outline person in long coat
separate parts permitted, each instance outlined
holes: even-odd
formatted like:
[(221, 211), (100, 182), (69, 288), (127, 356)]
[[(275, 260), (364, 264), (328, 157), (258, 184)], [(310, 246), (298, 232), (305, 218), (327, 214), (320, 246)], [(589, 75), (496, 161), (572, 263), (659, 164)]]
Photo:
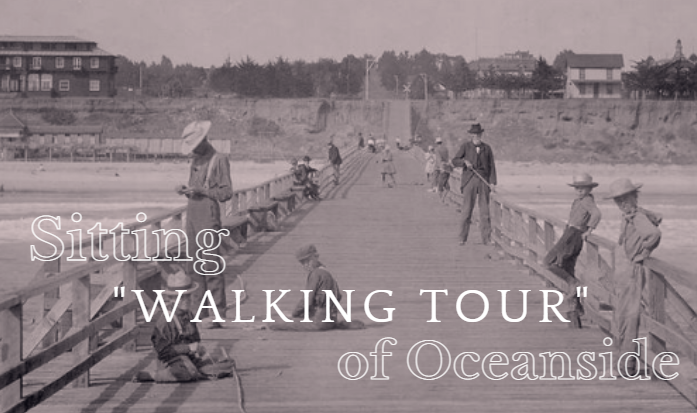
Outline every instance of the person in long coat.
[[(188, 125), (183, 132), (181, 150), (184, 155), (193, 155), (188, 186), (181, 185), (176, 189), (177, 193), (188, 198), (186, 221), (186, 231), (189, 257), (194, 258), (186, 264), (186, 274), (202, 287), (191, 294), (194, 305), (199, 306), (206, 290), (210, 291), (218, 311), (224, 315), (226, 308), (225, 281), (223, 273), (224, 263), (219, 259), (210, 257), (221, 256), (219, 247), (205, 249), (206, 260), (200, 260), (196, 254), (205, 250), (198, 247), (197, 238), (201, 232), (208, 230), (220, 231), (222, 227), (219, 203), (231, 200), (233, 193), (230, 172), (230, 165), (227, 156), (217, 153), (208, 140), (207, 135), (212, 123), (208, 121), (195, 121)], [(204, 308), (202, 312), (203, 321), (201, 327), (205, 329), (221, 326), (213, 321), (214, 315)]]
[(382, 164), (383, 166), (381, 174), (382, 176), (382, 184), (384, 185), (386, 180), (385, 179), (386, 175), (389, 176), (392, 182), (387, 184), (388, 187), (391, 188), (397, 185), (394, 175), (396, 174), (396, 169), (393, 162), (393, 158), (390, 147), (389, 145), (386, 145), (382, 155)]

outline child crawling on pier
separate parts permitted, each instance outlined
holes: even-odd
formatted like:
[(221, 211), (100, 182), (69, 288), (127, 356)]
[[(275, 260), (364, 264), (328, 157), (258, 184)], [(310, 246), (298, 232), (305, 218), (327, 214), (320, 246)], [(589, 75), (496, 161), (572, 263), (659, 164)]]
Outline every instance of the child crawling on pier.
[[(182, 271), (168, 275), (163, 296), (167, 308), (172, 311), (178, 295), (177, 290), (187, 290), (181, 296), (172, 319), (169, 323), (162, 312), (155, 323), (151, 337), (152, 342), (157, 355), (157, 368), (154, 375), (146, 371), (139, 372), (132, 380), (137, 382), (154, 381), (161, 383), (186, 382), (230, 376), (235, 362), (229, 359), (221, 362), (215, 362), (201, 343), (201, 338), (196, 324), (190, 321), (195, 317), (191, 311), (191, 294), (200, 286)], [(223, 350), (226, 360), (228, 354)]]
[(330, 313), (331, 322), (324, 322), (326, 310), (327, 297), (324, 291), (329, 289), (339, 301), (343, 298), (338, 284), (326, 268), (319, 261), (319, 255), (315, 246), (310, 244), (302, 247), (296, 252), (296, 258), (308, 273), (305, 289), (310, 290), (308, 314), (311, 322), (301, 322), (305, 314), (304, 297), (300, 301), (292, 312), (293, 322), (276, 321), (268, 326), (272, 330), (299, 331), (321, 331), (333, 329), (365, 329), (364, 323), (359, 320), (348, 322), (344, 320), (338, 320), (338, 310), (335, 305), (331, 304)]

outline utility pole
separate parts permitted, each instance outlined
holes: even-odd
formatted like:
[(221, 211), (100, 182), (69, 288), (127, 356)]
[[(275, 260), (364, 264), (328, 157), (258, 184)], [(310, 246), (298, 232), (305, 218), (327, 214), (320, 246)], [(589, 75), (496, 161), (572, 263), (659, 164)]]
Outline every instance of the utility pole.
[(396, 84), (396, 85), (395, 91), (396, 97), (398, 97), (399, 91), (399, 79), (398, 75), (394, 75), (395, 80)]
[(424, 91), (425, 105), (427, 108), (428, 104), (428, 87), (427, 74), (423, 73), (420, 74), (420, 75), (423, 79), (424, 87)]
[(370, 69), (378, 62), (374, 59), (368, 58), (366, 58), (366, 65), (365, 86), (365, 100), (367, 101), (369, 98), (369, 75)]

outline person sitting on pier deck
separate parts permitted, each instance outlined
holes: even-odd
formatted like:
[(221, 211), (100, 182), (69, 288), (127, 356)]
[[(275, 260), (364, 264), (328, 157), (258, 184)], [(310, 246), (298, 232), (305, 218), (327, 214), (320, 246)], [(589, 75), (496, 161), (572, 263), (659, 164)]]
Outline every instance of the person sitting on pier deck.
[(368, 136), (367, 146), (370, 153), (375, 153), (376, 151), (376, 143), (373, 137), (372, 133)]
[[(213, 378), (220, 378), (228, 376), (232, 373), (234, 361), (228, 359), (223, 362), (216, 363), (201, 344), (201, 338), (196, 323), (191, 322), (194, 316), (191, 310), (192, 295), (200, 286), (181, 270), (167, 277), (163, 299), (168, 311), (175, 311), (169, 323), (162, 312), (156, 321), (150, 338), (157, 355), (157, 367), (154, 375), (147, 371), (138, 372), (133, 379), (134, 382), (142, 382), (155, 381), (159, 383), (188, 382)], [(177, 304), (178, 290), (186, 290), (181, 295)], [(204, 356), (208, 357), (205, 361), (200, 357)]]
[(296, 258), (304, 268), (308, 271), (308, 275), (305, 290), (310, 290), (307, 313), (311, 322), (301, 322), (305, 315), (305, 298), (301, 299), (292, 313), (293, 322), (276, 321), (268, 326), (272, 330), (299, 331), (321, 331), (333, 329), (365, 329), (363, 322), (356, 320), (349, 322), (337, 319), (338, 310), (334, 304), (330, 304), (329, 314), (332, 321), (328, 322), (323, 321), (326, 316), (327, 297), (325, 290), (331, 291), (339, 302), (343, 298), (338, 284), (326, 268), (319, 261), (319, 255), (316, 248), (312, 243), (300, 248), (296, 253)]
[[(183, 130), (181, 150), (184, 155), (193, 155), (190, 172), (189, 187), (181, 185), (175, 190), (178, 194), (185, 195), (188, 199), (186, 222), (186, 233), (188, 240), (188, 257), (196, 257), (199, 248), (196, 242), (197, 236), (202, 230), (221, 230), (220, 202), (225, 202), (231, 199), (233, 194), (228, 156), (218, 154), (206, 137), (211, 126), (211, 121), (194, 121)], [(194, 260), (187, 262), (186, 273), (203, 288), (193, 293), (192, 301), (200, 304), (205, 290), (211, 291), (212, 297), (218, 310), (223, 312), (226, 308), (225, 285), (224, 275), (216, 272), (221, 264), (207, 259), (201, 268), (194, 268)], [(209, 314), (205, 308), (202, 312), (203, 321), (202, 328), (216, 328), (221, 326), (213, 320), (214, 314)], [(220, 247), (214, 250), (207, 250), (210, 256), (220, 255)]]
[[(636, 351), (636, 346), (632, 340), (638, 338), (638, 333), (642, 308), (642, 301), (647, 301), (643, 294), (650, 270), (644, 266), (644, 261), (660, 243), (661, 233), (658, 227), (662, 220), (661, 215), (638, 207), (638, 191), (642, 184), (633, 184), (627, 177), (614, 181), (610, 186), (610, 192), (606, 199), (612, 198), (622, 213), (622, 219), (620, 229), (619, 245), (624, 247), (625, 253), (631, 267), (624, 271), (616, 271), (615, 276), (616, 289), (619, 296), (613, 316), (613, 330), (617, 332), (618, 341), (617, 345), (620, 354)], [(636, 376), (638, 372), (635, 358), (630, 357), (627, 361), (627, 372), (629, 376)]]
[[(581, 252), (583, 246), (583, 242), (597, 226), (601, 219), (601, 214), (591, 193), (592, 189), (598, 185), (589, 174), (583, 173), (577, 176), (573, 176), (572, 181), (569, 185), (575, 188), (577, 196), (572, 205), (567, 226), (562, 236), (550, 250), (544, 259), (544, 264), (550, 271), (568, 281), (575, 282), (575, 267), (577, 259)], [(584, 314), (582, 305), (573, 288), (565, 298), (568, 307), (567, 316), (571, 322), (571, 327), (582, 328), (580, 317)]]
[(298, 163), (297, 159), (293, 158), (291, 161), (292, 166), (291, 170), (294, 180), (294, 185), (303, 187), (303, 196), (309, 199), (318, 200), (320, 199), (319, 192), (319, 186), (311, 179), (311, 175), (318, 170), (310, 167), (309, 164), (310, 159), (308, 155), (303, 158), (303, 163)]

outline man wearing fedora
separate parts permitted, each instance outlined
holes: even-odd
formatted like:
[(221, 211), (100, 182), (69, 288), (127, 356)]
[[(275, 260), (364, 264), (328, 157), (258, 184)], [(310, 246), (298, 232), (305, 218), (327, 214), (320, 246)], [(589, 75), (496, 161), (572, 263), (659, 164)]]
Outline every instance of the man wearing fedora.
[[(186, 231), (189, 257), (194, 260), (187, 262), (186, 274), (203, 287), (193, 293), (192, 298), (195, 305), (199, 306), (206, 290), (210, 290), (217, 309), (224, 312), (226, 308), (225, 285), (224, 275), (219, 271), (224, 263), (211, 261), (210, 256), (219, 255), (220, 248), (208, 250), (209, 256), (205, 261), (199, 260), (196, 254), (199, 250), (197, 239), (198, 234), (206, 230), (213, 230), (217, 231), (221, 229), (220, 202), (227, 202), (233, 195), (228, 157), (217, 153), (206, 137), (211, 126), (211, 121), (195, 121), (186, 126), (182, 135), (181, 153), (192, 157), (188, 187), (182, 185), (177, 188), (177, 193), (188, 198), (186, 222)], [(213, 328), (221, 326), (212, 321), (214, 314), (210, 314), (207, 309), (202, 309), (202, 328)]]
[(481, 140), (484, 130), (479, 123), (472, 125), (468, 132), (471, 136), (471, 140), (463, 143), (451, 163), (456, 167), (463, 167), (461, 178), (461, 192), (463, 196), (462, 215), (462, 220), (460, 234), (460, 245), (465, 245), (467, 241), (471, 222), (471, 218), (477, 196), (479, 197), (480, 223), (482, 242), (485, 246), (491, 242), (491, 229), (489, 205), (490, 192), (497, 183), (497, 176), (492, 148)]
[(333, 169), (334, 185), (338, 185), (340, 176), (340, 166), (342, 162), (342, 159), (340, 155), (339, 150), (334, 144), (332, 140), (328, 144), (328, 158), (331, 165)]
[(322, 321), (326, 318), (327, 296), (325, 291), (331, 291), (339, 302), (342, 298), (342, 294), (338, 284), (331, 274), (319, 260), (319, 254), (313, 243), (303, 246), (296, 251), (296, 258), (308, 273), (305, 289), (311, 291), (307, 300), (308, 305), (307, 313), (311, 321), (310, 323), (301, 321), (305, 316), (305, 298), (301, 299), (291, 314), (294, 319), (292, 323), (282, 321), (271, 323), (269, 327), (272, 330), (295, 331), (323, 331), (333, 329), (364, 329), (364, 323), (358, 319), (348, 322), (344, 320), (338, 320), (338, 310), (335, 305), (330, 304), (329, 313), (331, 321)]
[[(644, 261), (660, 243), (661, 233), (658, 227), (662, 220), (661, 215), (644, 209), (638, 206), (638, 192), (642, 184), (633, 184), (628, 178), (622, 178), (611, 183), (609, 193), (606, 199), (613, 199), (622, 213), (620, 229), (619, 245), (624, 247), (625, 253), (631, 267), (625, 271), (618, 271), (615, 275), (616, 292), (619, 296), (614, 313), (613, 325), (618, 337), (618, 347), (620, 354), (636, 351), (635, 345), (632, 340), (637, 339), (642, 308), (642, 295), (650, 270), (644, 266)], [(626, 364), (628, 376), (638, 376), (636, 358), (629, 357)]]
[[(576, 197), (573, 201), (567, 226), (562, 236), (546, 255), (543, 262), (550, 271), (564, 279), (572, 285), (576, 284), (575, 267), (577, 259), (581, 252), (584, 240), (597, 226), (601, 219), (601, 214), (590, 191), (598, 185), (588, 173), (573, 175), (572, 182), (568, 184), (576, 190)], [(572, 287), (565, 299), (567, 306), (567, 315), (571, 322), (571, 327), (582, 328), (580, 317), (585, 313), (582, 306)]]

